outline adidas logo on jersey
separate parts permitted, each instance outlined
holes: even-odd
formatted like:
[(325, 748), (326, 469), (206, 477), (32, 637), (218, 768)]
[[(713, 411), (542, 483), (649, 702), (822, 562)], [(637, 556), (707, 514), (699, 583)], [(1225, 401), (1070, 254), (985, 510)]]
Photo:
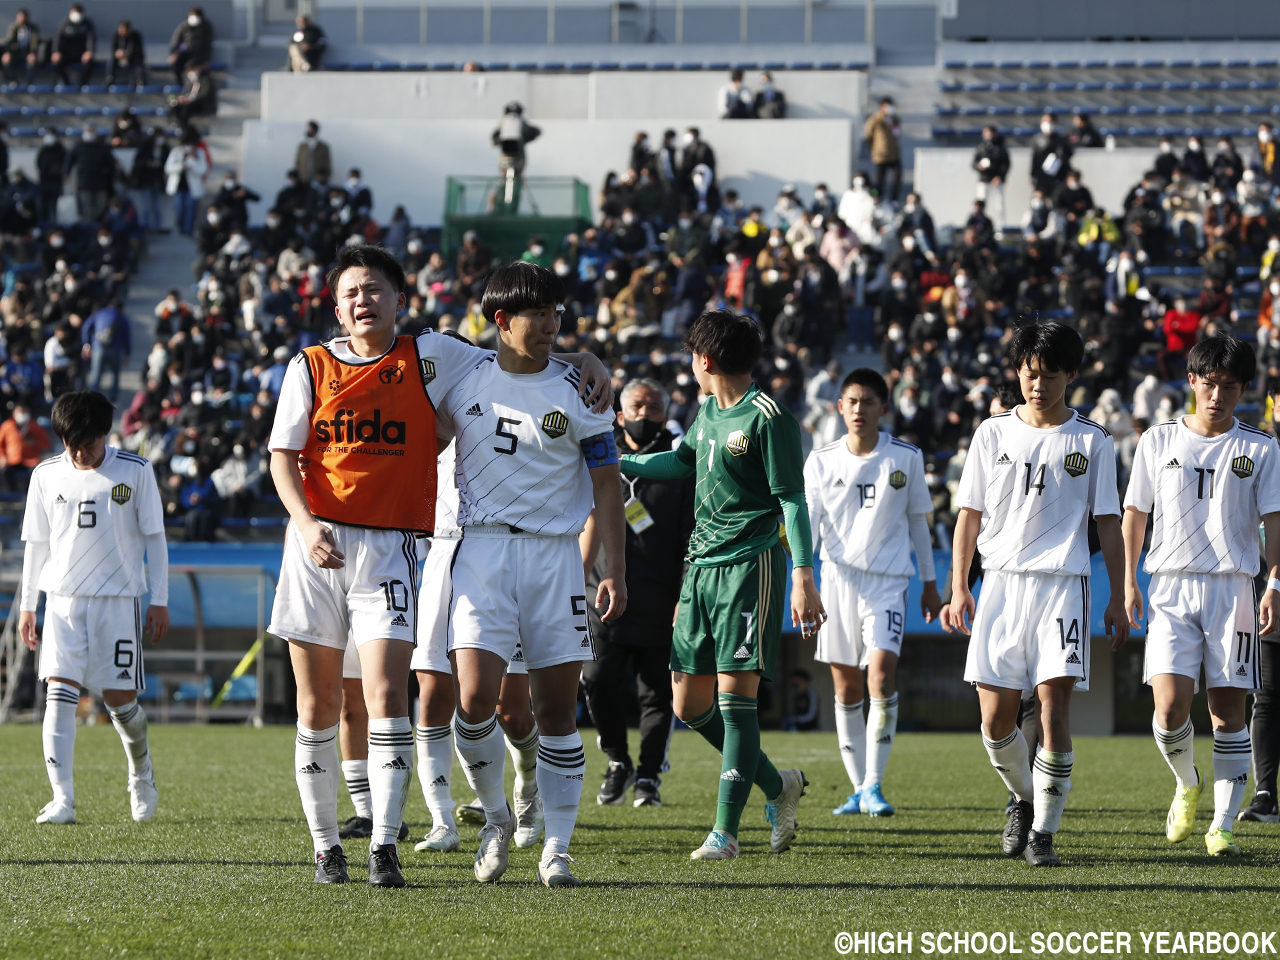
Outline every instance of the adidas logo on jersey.
[(1069, 664), (1075, 664), (1079, 665), (1081, 662), (1074, 649), (1065, 661)]
[(836, 488), (841, 488), (846, 486), (845, 482), (843, 478), (838, 478), (833, 486)]
[(480, 405), (476, 403), (466, 410), (466, 416), (482, 416), (482, 411)]
[(1177, 469), (1181, 467), (1179, 460), (1175, 457), (1165, 464), (1165, 469)]
[(65, 504), (68, 502), (60, 493), (54, 500), (55, 505), (61, 504)]
[(1236, 675), (1242, 677), (1247, 675), (1245, 667), (1241, 664), (1236, 671)]
[(405, 761), (397, 754), (390, 762), (383, 764), (382, 769), (387, 770), (408, 770), (409, 767)]
[(317, 762), (312, 762), (300, 768), (299, 769), (299, 773), (311, 775), (322, 774), (326, 772)]
[(398, 614), (391, 622), (391, 626), (408, 626), (407, 621), (403, 614)]
[(735, 652), (733, 656), (734, 660), (746, 659), (751, 655), (747, 645), (743, 643)]
[(745, 778), (740, 774), (736, 768), (731, 768), (731, 769), (722, 773), (720, 777), (721, 780), (735, 782), (745, 782)]
[(126, 680), (131, 678), (130, 673), (128, 669), (123, 669), (117, 674), (116, 679), (121, 680)]
[(1006, 453), (1001, 453), (996, 462), (996, 466), (1011, 465), (1012, 461)]
[(449, 779), (444, 775), (439, 775), (432, 783), (433, 786), (449, 786)]

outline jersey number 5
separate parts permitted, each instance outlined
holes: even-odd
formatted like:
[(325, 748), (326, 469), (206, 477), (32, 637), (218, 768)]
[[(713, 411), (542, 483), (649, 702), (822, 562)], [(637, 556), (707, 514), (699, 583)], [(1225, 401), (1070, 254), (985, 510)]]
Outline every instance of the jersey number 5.
[(506, 429), (507, 425), (518, 426), (521, 420), (505, 417), (499, 417), (495, 435), (509, 441), (509, 447), (505, 448), (497, 445), (493, 446), (494, 451), (501, 454), (511, 455), (515, 453), (518, 443), (518, 436)]

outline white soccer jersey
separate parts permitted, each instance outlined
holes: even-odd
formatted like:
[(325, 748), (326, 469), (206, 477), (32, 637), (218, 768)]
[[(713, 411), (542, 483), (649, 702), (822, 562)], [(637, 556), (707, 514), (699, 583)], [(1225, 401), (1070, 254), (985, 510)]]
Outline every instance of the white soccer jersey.
[(871, 454), (861, 457), (850, 452), (845, 437), (810, 453), (804, 468), (805, 488), (812, 532), (822, 559), (872, 573), (910, 577), (914, 573), (910, 557), (908, 515), (929, 513), (933, 506), (924, 478), (923, 453), (916, 447), (882, 432)]
[(1260, 517), (1280, 510), (1280, 451), (1273, 436), (1236, 421), (1230, 430), (1216, 437), (1199, 436), (1178, 419), (1154, 425), (1141, 436), (1137, 448), (1124, 504), (1153, 515), (1153, 532), (1144, 567), (1148, 572), (1225, 573), (1257, 574), (1261, 547), (1258, 531)]
[(986, 569), (1071, 575), (1087, 574), (1090, 566), (1087, 533), (1088, 516), (1120, 515), (1113, 442), (1108, 430), (1072, 410), (1072, 417), (1056, 428), (1040, 429), (1025, 424), (1018, 416), (1021, 407), (992, 417), (980, 424), (972, 440), (955, 500), (957, 507), (981, 511), (982, 517), (977, 546)]
[(536, 374), (517, 375), (502, 371), (492, 354), (475, 364), (440, 405), (455, 423), (460, 526), (505, 524), (525, 532), (549, 536), (579, 533), (593, 505), (593, 490), (580, 441), (612, 432), (613, 415), (594, 413), (578, 395), (579, 370), (552, 357), (546, 369)]
[(459, 506), (459, 496), (456, 473), (456, 442), (451, 442), (442, 449), (437, 458), (437, 497), (435, 511), (434, 538), (456, 538), (462, 536), (458, 520)]
[[(301, 450), (305, 448), (310, 430), (314, 399), (314, 391), (305, 356), (300, 351), (287, 367), (269, 440), (269, 450)], [(493, 354), (456, 338), (427, 330), (415, 339), (424, 386), (431, 403), (438, 408), (441, 400), (478, 359)], [(325, 343), (325, 348), (345, 364), (360, 365), (378, 362), (382, 357), (370, 358), (360, 357), (350, 350), (350, 337), (339, 337)]]
[(23, 541), (49, 543), (50, 554), (40, 573), (38, 587), (47, 593), (63, 596), (109, 596), (138, 597), (147, 592), (144, 558), (146, 536), (164, 533), (163, 511), (153, 468), (147, 459), (107, 446), (103, 462), (94, 470), (77, 470), (66, 454), (43, 461), (32, 472), (22, 531)]

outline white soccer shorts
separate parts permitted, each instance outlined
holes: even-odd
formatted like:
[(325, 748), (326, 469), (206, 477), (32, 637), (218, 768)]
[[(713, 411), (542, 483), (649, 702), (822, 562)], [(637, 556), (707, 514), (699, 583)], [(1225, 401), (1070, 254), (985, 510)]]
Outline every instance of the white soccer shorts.
[(1253, 578), (1243, 574), (1195, 574), (1169, 572), (1152, 574), (1149, 593), (1148, 623), (1143, 672), (1144, 683), (1160, 673), (1193, 677), (1197, 690), (1202, 666), (1207, 688), (1229, 687), (1255, 691), (1260, 685), (1259, 644)]
[(412, 533), (370, 529), (331, 523), (324, 523), (332, 531), (337, 549), (345, 555), (344, 567), (333, 569), (321, 568), (309, 557), (304, 540), (292, 522), (287, 528), (279, 582), (276, 589), (269, 632), (284, 638), (344, 649), (350, 636), (358, 647), (371, 639), (397, 639), (414, 643), (418, 584), (417, 540)]
[(48, 594), (40, 648), (39, 677), (46, 681), (55, 677), (73, 681), (92, 691), (141, 691), (144, 687), (144, 668), (141, 636), (143, 623), (139, 597), (82, 597)]
[(908, 578), (872, 573), (828, 562), (821, 566), (821, 593), (829, 618), (818, 634), (815, 660), (850, 666), (867, 667), (873, 648), (900, 655), (905, 621)]
[(466, 527), (453, 564), (453, 595), (449, 650), (470, 648), (490, 651), (511, 662), (520, 647), (529, 670), (570, 662), (595, 660), (594, 649), (587, 620), (587, 600), (581, 556), (576, 536), (544, 537), (513, 534), (505, 527)]
[(1029, 692), (1044, 681), (1060, 678), (1076, 678), (1076, 690), (1088, 690), (1090, 644), (1089, 589), (1088, 576), (1082, 575), (985, 571), (977, 602), (965, 667), (964, 681)]

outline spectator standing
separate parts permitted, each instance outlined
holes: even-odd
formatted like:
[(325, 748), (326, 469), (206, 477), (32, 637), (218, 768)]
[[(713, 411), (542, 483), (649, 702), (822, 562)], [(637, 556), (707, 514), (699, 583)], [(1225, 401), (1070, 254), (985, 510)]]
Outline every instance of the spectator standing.
[(1068, 141), (1073, 149), (1088, 148), (1095, 148), (1103, 146), (1103, 140), (1100, 134), (1093, 125), (1089, 116), (1083, 113), (1075, 113), (1073, 117), (1073, 123), (1071, 132), (1068, 136)]
[(1010, 165), (1010, 158), (1003, 137), (994, 125), (987, 125), (982, 132), (982, 140), (975, 152), (972, 165), (978, 176), (976, 198), (984, 202), (984, 209), (991, 219), (998, 238), (1006, 222), (1004, 188)]
[[(900, 120), (893, 110), (893, 98), (886, 97), (881, 99), (877, 111), (868, 118), (864, 126), (864, 138), (869, 142), (871, 159), (876, 169), (876, 191), (881, 200), (887, 200), (896, 204), (900, 190), (901, 180), (901, 148), (900, 143), (901, 127)], [(887, 177), (891, 172), (893, 176), (892, 190), (887, 194), (885, 189)]]
[(1055, 196), (1058, 186), (1062, 182), (1069, 167), (1072, 151), (1069, 143), (1057, 129), (1055, 115), (1047, 112), (1041, 116), (1039, 133), (1031, 140), (1031, 179), (1033, 188), (1043, 191), (1045, 196), (1051, 198)]
[(40, 36), (38, 27), (31, 21), (29, 11), (24, 8), (18, 10), (0, 46), (0, 64), (3, 68), (5, 82), (13, 83), (18, 65), (24, 67), (26, 82), (30, 82), (38, 63)]
[(192, 6), (186, 17), (175, 29), (170, 42), (168, 60), (173, 66), (175, 81), (182, 84), (187, 65), (200, 65), (209, 64), (212, 58), (214, 31), (201, 6)]
[[(129, 321), (123, 310), (123, 304), (118, 299), (90, 314), (82, 326), (82, 354), (90, 363), (89, 382), (92, 389), (104, 392), (113, 401), (118, 394), (120, 369), (129, 363), (131, 355), (131, 330)], [(111, 387), (109, 392), (102, 390), (102, 383), (108, 372), (111, 376)]]
[(1204, 154), (1203, 145), (1199, 137), (1193, 135), (1188, 140), (1188, 146), (1181, 162), (1188, 175), (1194, 180), (1200, 183), (1205, 183), (1209, 181), (1211, 174), (1211, 170), (1209, 162)]
[(59, 83), (72, 84), (72, 76), (77, 77), (74, 85), (81, 86), (87, 83), (92, 73), (96, 41), (96, 31), (92, 20), (86, 16), (83, 4), (77, 2), (71, 5), (67, 17), (61, 24), (54, 40), (54, 46), (50, 59)]
[(26, 493), (31, 471), (53, 447), (47, 431), (32, 418), (30, 406), (20, 403), (15, 405), (11, 416), (0, 425), (0, 453), (4, 459), (3, 476), (5, 487), (11, 493)]
[(58, 200), (62, 193), (67, 159), (67, 150), (58, 136), (52, 132), (46, 130), (35, 158), (40, 192), (39, 215), (42, 222), (53, 222), (56, 218), (56, 209)]
[(68, 153), (64, 171), (69, 176), (74, 170), (78, 219), (83, 222), (98, 222), (105, 211), (113, 190), (117, 167), (115, 159), (108, 144), (100, 139), (94, 126), (86, 124), (83, 130), (80, 142)]
[(1280, 163), (1277, 163), (1277, 146), (1273, 128), (1271, 124), (1265, 122), (1258, 125), (1256, 141), (1257, 164), (1261, 175), (1270, 184), (1274, 186), (1280, 186)]
[(327, 38), (322, 28), (305, 15), (296, 17), (295, 26), (288, 49), (288, 57), (289, 69), (293, 72), (308, 72), (319, 70), (324, 53), (327, 48)]
[(755, 115), (761, 119), (781, 119), (786, 117), (787, 106), (785, 93), (776, 87), (771, 74), (766, 71), (761, 74), (761, 89), (755, 96)]
[(163, 170), (166, 178), (165, 193), (173, 198), (175, 222), (175, 229), (186, 235), (190, 235), (194, 228), (195, 216), (198, 204), (205, 191), (204, 181), (208, 171), (208, 163), (204, 153), (199, 147), (195, 133), (190, 130), (184, 133), (180, 143), (170, 150), (164, 164)]
[(140, 86), (146, 84), (146, 67), (144, 41), (140, 32), (134, 28), (128, 19), (120, 21), (112, 40), (111, 58), (107, 68), (107, 84), (115, 85), (122, 78), (131, 78), (133, 86)]
[(740, 69), (733, 69), (730, 74), (729, 83), (721, 87), (717, 94), (717, 115), (719, 119), (752, 119), (756, 116), (754, 96), (744, 84), (744, 71)]
[[(318, 137), (319, 127), (317, 122), (313, 120), (308, 122), (303, 140), (299, 144), (295, 153), (295, 162), (294, 166), (300, 185), (327, 185), (332, 175), (332, 164), (330, 148), (327, 142)], [(278, 199), (277, 206), (281, 206)]]

